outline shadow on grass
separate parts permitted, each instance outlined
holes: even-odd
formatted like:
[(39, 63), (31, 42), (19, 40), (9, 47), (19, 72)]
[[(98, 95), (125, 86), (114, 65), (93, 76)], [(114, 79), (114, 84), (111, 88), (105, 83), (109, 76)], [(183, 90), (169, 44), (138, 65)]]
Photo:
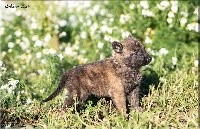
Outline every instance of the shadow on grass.
[(156, 86), (154, 87), (157, 88), (159, 83), (159, 77), (157, 73), (153, 70), (149, 68), (147, 69), (145, 69), (145, 74), (144, 72), (143, 77), (141, 82), (140, 91), (140, 95), (139, 99), (141, 100), (143, 97), (148, 95), (149, 93), (150, 85)]

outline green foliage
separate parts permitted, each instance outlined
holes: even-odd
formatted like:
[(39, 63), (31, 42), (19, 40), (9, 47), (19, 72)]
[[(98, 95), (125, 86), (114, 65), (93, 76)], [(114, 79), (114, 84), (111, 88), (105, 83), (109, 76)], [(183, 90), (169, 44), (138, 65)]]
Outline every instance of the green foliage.
[[(197, 2), (175, 1), (106, 1), (102, 2), (98, 1), (76, 2), (72, 8), (64, 4), (72, 5), (73, 1), (67, 2), (35, 1), (33, 2), (15, 2), (15, 4), (28, 4), (32, 7), (27, 11), (21, 8), (14, 11), (10, 8), (1, 14), (8, 17), (1, 17), (0, 28), (1, 41), (0, 71), (0, 108), (1, 126), (7, 126), (18, 127), (25, 124), (28, 126), (32, 125), (41, 128), (112, 128), (182, 128), (197, 128), (197, 81), (198, 61), (197, 57), (198, 35)], [(90, 101), (86, 104), (85, 109), (78, 112), (76, 105), (64, 112), (61, 109), (63, 101), (65, 97), (65, 91), (55, 99), (50, 102), (40, 105), (40, 101), (45, 98), (56, 88), (62, 73), (67, 70), (77, 66), (110, 57), (112, 53), (111, 44), (112, 41), (121, 41), (130, 34), (139, 39), (145, 46), (149, 54), (153, 57), (153, 61), (147, 66), (142, 68), (143, 77), (143, 81), (141, 85), (141, 112), (130, 110), (129, 120), (119, 114), (113, 106), (111, 101), (106, 101), (102, 99), (95, 104)]]

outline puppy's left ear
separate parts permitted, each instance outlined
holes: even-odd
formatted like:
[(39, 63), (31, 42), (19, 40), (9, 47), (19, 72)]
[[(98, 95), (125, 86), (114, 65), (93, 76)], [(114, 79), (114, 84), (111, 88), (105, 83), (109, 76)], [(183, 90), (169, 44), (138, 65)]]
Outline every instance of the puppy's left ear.
[(123, 45), (120, 43), (116, 41), (115, 41), (113, 42), (112, 43), (112, 47), (116, 53), (121, 53), (123, 49)]

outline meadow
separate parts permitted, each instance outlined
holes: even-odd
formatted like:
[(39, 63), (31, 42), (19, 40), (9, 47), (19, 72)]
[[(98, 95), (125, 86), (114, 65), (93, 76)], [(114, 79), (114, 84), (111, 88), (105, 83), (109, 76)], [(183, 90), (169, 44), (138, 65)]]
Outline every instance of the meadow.
[[(90, 128), (143, 129), (177, 128), (182, 129), (194, 129), (198, 128), (198, 70), (199, 65), (198, 54), (199, 23), (198, 18), (198, 4), (194, 1), (102, 1), (88, 1), (82, 2), (66, 1), (49, 1), (5, 2), (1, 1), (0, 34), (0, 96), (0, 122), (1, 128), (18, 128), (24, 126), (28, 128), (42, 128), (46, 129), (65, 128)], [(111, 101), (102, 98), (98, 101), (87, 101), (84, 110), (77, 111), (76, 104), (65, 112), (61, 110), (66, 91), (64, 91), (53, 100), (46, 103), (41, 103), (42, 100), (52, 93), (57, 86), (61, 75), (65, 71), (80, 65), (104, 59), (112, 55), (111, 41), (121, 41), (130, 34), (142, 42), (153, 59), (149, 65), (142, 68), (143, 78), (141, 85), (140, 102), (142, 111), (137, 112), (131, 108), (128, 120), (117, 112)], [(18, 6), (25, 5), (29, 8), (5, 8), (5, 6), (12, 4)]]

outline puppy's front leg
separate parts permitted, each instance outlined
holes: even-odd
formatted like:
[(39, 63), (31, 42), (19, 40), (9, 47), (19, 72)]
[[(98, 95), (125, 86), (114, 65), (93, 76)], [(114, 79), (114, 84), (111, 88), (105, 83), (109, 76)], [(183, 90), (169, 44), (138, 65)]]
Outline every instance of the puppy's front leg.
[(139, 109), (139, 86), (137, 86), (127, 97), (129, 103), (131, 107), (133, 107), (137, 112)]

